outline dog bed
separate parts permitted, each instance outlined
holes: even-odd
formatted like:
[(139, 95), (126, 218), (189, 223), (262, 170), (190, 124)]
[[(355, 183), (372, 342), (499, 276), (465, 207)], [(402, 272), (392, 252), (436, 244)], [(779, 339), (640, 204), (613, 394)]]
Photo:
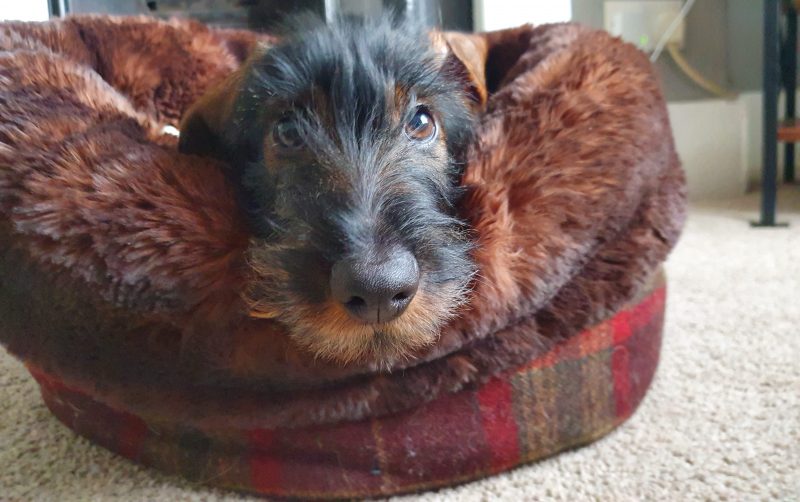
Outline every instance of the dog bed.
[(241, 297), (251, 276), (245, 259), (249, 234), (217, 160), (179, 154), (171, 129), (202, 92), (235, 69), (255, 46), (256, 34), (207, 28), (187, 21), (161, 22), (146, 18), (77, 17), (40, 24), (0, 24), (0, 326), (0, 341), (27, 364), (49, 408), (64, 424), (94, 441), (133, 460), (211, 484), (273, 496), (329, 498), (379, 496), (444, 486), (493, 474), (599, 438), (629, 417), (645, 394), (658, 362), (665, 292), (660, 266), (678, 237), (684, 218), (684, 181), (671, 136), (665, 104), (647, 57), (604, 33), (569, 24), (521, 28), (485, 34), (489, 49), (486, 74), (490, 97), (463, 180), (466, 193), (460, 212), (474, 231), (479, 272), (468, 307), (442, 331), (436, 344), (387, 370), (363, 362), (343, 366), (317, 359), (294, 346), (279, 321), (248, 318)]

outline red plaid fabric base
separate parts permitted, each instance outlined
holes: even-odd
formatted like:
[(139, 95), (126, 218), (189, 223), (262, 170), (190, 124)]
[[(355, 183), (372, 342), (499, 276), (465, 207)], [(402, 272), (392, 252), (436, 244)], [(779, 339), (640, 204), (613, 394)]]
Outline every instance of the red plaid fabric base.
[(200, 431), (175, 424), (152, 423), (124, 411), (115, 410), (33, 368), (29, 368), (38, 382), (47, 406), (64, 424), (95, 442), (130, 459), (201, 482), (270, 496), (314, 498), (345, 498), (387, 495), (453, 485), (493, 474), (596, 440), (627, 419), (640, 403), (650, 383), (658, 362), (666, 291), (663, 283), (634, 305), (619, 312), (610, 319), (579, 334), (542, 357), (497, 376), (478, 389), (459, 392), (404, 413), (359, 422), (292, 430), (273, 429)]

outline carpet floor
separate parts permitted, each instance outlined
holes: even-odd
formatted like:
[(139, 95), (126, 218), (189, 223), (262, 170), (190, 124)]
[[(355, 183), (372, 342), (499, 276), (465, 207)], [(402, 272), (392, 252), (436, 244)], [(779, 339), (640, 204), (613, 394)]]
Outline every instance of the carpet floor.
[[(595, 444), (485, 480), (402, 500), (463, 501), (526, 500), (648, 500), (800, 500), (800, 206), (800, 187), (787, 187), (780, 192), (781, 205), (780, 220), (791, 223), (788, 229), (750, 229), (747, 221), (754, 218), (759, 199), (753, 195), (733, 200), (693, 206), (685, 233), (667, 265), (670, 284), (663, 357), (651, 391), (636, 414), (618, 429)], [(136, 466), (74, 435), (49, 414), (24, 368), (0, 348), (0, 500), (251, 500), (245, 497), (198, 486)]]

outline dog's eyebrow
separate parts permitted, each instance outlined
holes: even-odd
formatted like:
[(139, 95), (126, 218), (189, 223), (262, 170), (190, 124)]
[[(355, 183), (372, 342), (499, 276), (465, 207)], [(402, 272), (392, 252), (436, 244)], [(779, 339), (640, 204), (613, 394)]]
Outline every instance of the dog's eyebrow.
[(407, 102), (406, 110), (406, 114), (408, 114), (417, 107), (420, 103), (417, 92), (412, 88), (408, 93), (409, 98)]
[[(268, 79), (266, 73), (261, 67), (254, 65), (251, 72), (251, 75), (254, 82), (251, 82), (246, 91), (254, 97), (258, 97), (258, 90), (263, 90), (267, 97), (273, 97), (275, 93), (268, 84)], [(258, 89), (256, 87), (258, 84)]]

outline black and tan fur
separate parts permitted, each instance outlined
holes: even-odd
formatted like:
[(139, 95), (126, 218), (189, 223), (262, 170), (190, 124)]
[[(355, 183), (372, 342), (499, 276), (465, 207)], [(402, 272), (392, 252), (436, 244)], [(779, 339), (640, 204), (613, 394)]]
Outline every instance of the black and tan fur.
[[(200, 101), (184, 120), (181, 135), (181, 151), (217, 156), (231, 164), (230, 175), (255, 235), (248, 257), (256, 274), (247, 293), (254, 316), (278, 319), (287, 326), (296, 341), (321, 357), (346, 362), (365, 359), (390, 362), (434, 341), (440, 328), (464, 301), (473, 268), (469, 255), (470, 245), (464, 226), (455, 214), (459, 183), (477, 114), (486, 98), (479, 38), (473, 43), (468, 35), (444, 35), (386, 18), (372, 21), (343, 19), (329, 26), (307, 16), (292, 23), (279, 43), (261, 48), (241, 69)], [(352, 256), (377, 255), (390, 246), (411, 250), (420, 266), (421, 278), (417, 295), (399, 318), (369, 325), (351, 318), (340, 304), (331, 299), (329, 280), (333, 263)], [(422, 145), (407, 138), (403, 128), (421, 105), (432, 113), (439, 132), (434, 142)], [(301, 148), (285, 149), (273, 138), (276, 124), (290, 116), (303, 140)]]

